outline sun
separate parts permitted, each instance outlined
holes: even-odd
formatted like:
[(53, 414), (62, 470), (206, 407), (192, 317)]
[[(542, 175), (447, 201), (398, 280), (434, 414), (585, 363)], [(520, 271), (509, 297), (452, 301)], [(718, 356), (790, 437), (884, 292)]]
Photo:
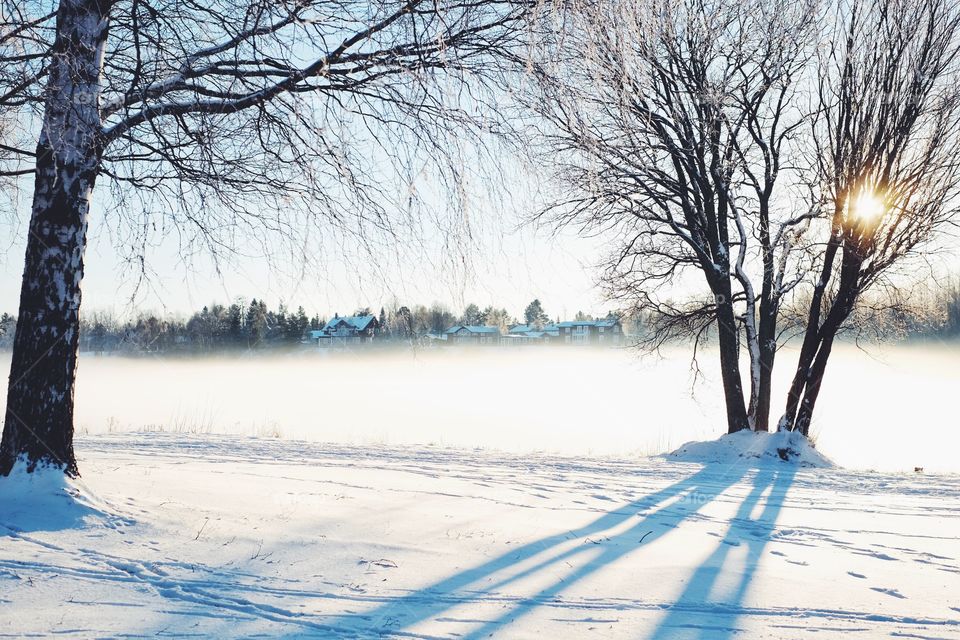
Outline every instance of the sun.
[(864, 222), (873, 222), (880, 218), (884, 213), (886, 209), (884, 202), (877, 194), (864, 190), (850, 203), (848, 214)]

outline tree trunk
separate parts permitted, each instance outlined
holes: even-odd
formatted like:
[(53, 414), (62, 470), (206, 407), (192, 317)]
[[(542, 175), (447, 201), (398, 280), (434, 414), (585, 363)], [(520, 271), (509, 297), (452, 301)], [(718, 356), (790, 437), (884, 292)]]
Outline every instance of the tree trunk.
[(777, 348), (777, 325), (780, 295), (775, 289), (775, 277), (774, 250), (771, 244), (769, 225), (769, 188), (762, 196), (759, 209), (760, 227), (760, 242), (762, 250), (763, 274), (759, 310), (758, 342), (759, 346), (759, 385), (753, 422), (755, 431), (769, 432), (769, 422), (772, 388), (772, 376)]
[[(828, 358), (832, 350), (832, 346), (840, 329), (852, 312), (860, 293), (859, 277), (862, 260), (855, 249), (845, 247), (841, 265), (840, 277), (834, 300), (827, 315), (822, 324), (816, 328), (815, 335), (810, 344), (805, 340), (797, 372), (788, 402), (788, 412), (791, 408), (790, 401), (796, 402), (792, 407), (797, 412), (791, 428), (800, 431), (804, 436), (808, 435), (814, 409), (820, 390)], [(803, 373), (801, 384), (796, 383)], [(807, 330), (810, 336), (810, 326)]]
[[(820, 329), (823, 299), (833, 273), (833, 268), (840, 241), (836, 227), (826, 248), (820, 278), (815, 286), (808, 314), (804, 337), (795, 374), (788, 392), (785, 411), (778, 424), (778, 431), (789, 431), (794, 429), (799, 405), (820, 340)], [(835, 213), (834, 219), (839, 216)]]
[(826, 366), (835, 338), (835, 332), (823, 338), (816, 356), (811, 366), (807, 382), (796, 419), (796, 427), (804, 436), (808, 436), (813, 413), (819, 395)]
[(760, 308), (759, 340), (760, 352), (760, 378), (754, 427), (756, 431), (769, 431), (769, 421), (772, 391), (772, 374), (774, 369), (777, 346), (776, 328), (778, 309), (774, 300), (762, 300)]
[(717, 306), (718, 336), (721, 370), (721, 378), (723, 384), (729, 434), (749, 427), (747, 412), (745, 406), (739, 360), (739, 333), (733, 309), (729, 279), (724, 278), (720, 282), (726, 284), (725, 289), (722, 283), (717, 294)]
[(0, 446), (0, 475), (8, 475), (17, 460), (23, 460), (31, 472), (39, 466), (56, 466), (72, 476), (78, 473), (73, 447), (74, 386), (77, 362), (80, 293), (90, 198), (99, 168), (101, 149), (101, 125), (99, 113), (100, 77), (108, 25), (108, 4), (98, 0), (62, 0), (58, 9), (56, 38), (53, 46), (42, 129), (37, 148), (34, 196), (26, 250), (18, 320), (13, 350), (3, 434)]
[(836, 337), (840, 329), (852, 312), (860, 293), (859, 277), (862, 261), (856, 250), (845, 248), (841, 269), (841, 276), (833, 305), (818, 334), (819, 343), (815, 357), (809, 367), (802, 399), (799, 406), (795, 428), (805, 435), (809, 435), (809, 429), (828, 360)]

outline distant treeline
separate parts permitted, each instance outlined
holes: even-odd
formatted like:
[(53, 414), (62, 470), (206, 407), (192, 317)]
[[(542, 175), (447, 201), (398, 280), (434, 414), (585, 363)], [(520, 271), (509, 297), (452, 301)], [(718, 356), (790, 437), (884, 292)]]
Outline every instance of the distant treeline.
[[(248, 303), (241, 299), (229, 305), (211, 304), (185, 318), (174, 314), (142, 313), (133, 318), (121, 319), (109, 312), (94, 312), (81, 317), (80, 348), (83, 352), (157, 353), (207, 353), (217, 351), (297, 347), (308, 340), (309, 332), (322, 329), (328, 318), (319, 314), (309, 315), (301, 305), (294, 310), (281, 303), (276, 309), (270, 309), (264, 301), (253, 299)], [(442, 304), (399, 306), (393, 309), (381, 308), (377, 311), (362, 307), (344, 315), (376, 315), (380, 329), (377, 336), (380, 340), (419, 341), (429, 335), (438, 335), (456, 324), (495, 326), (506, 332), (511, 326), (520, 322), (540, 325), (550, 321), (539, 300), (533, 300), (519, 319), (505, 309), (489, 306), (484, 309), (471, 303), (458, 315)], [(0, 317), (0, 348), (9, 349), (12, 345), (16, 322), (15, 316), (4, 313)], [(578, 312), (575, 319), (593, 319), (590, 315)]]
[[(131, 319), (120, 319), (110, 312), (94, 312), (81, 318), (80, 349), (86, 352), (156, 353), (207, 353), (217, 351), (297, 347), (306, 342), (310, 332), (322, 329), (328, 318), (317, 314), (309, 316), (301, 305), (294, 311), (282, 303), (275, 309), (270, 309), (264, 302), (253, 299), (249, 303), (239, 300), (230, 305), (210, 304), (186, 318), (172, 314), (142, 313)], [(459, 315), (443, 304), (399, 306), (393, 309), (381, 308), (376, 312), (369, 308), (361, 308), (345, 315), (376, 315), (380, 325), (378, 339), (415, 342), (429, 335), (438, 335), (457, 324), (495, 326), (505, 333), (515, 324), (543, 325), (552, 321), (538, 300), (533, 300), (520, 317), (514, 316), (505, 309), (490, 306), (483, 309), (471, 303)], [(953, 282), (942, 289), (923, 313), (906, 313), (901, 310), (891, 309), (875, 312), (871, 322), (878, 326), (897, 327), (897, 332), (910, 337), (960, 338), (960, 282)], [(4, 312), (0, 316), (0, 349), (8, 349), (12, 346), (17, 318)], [(643, 320), (623, 318), (624, 330), (629, 334), (643, 333)], [(594, 316), (578, 311), (573, 320), (591, 320)]]
[[(265, 303), (254, 299), (248, 304), (240, 300), (230, 305), (214, 304), (205, 307), (186, 318), (172, 314), (142, 313), (133, 318), (121, 319), (109, 312), (98, 311), (82, 316), (80, 328), (80, 351), (100, 352), (154, 353), (163, 352), (208, 352), (220, 350), (258, 348), (298, 344), (308, 330), (321, 327), (325, 321), (317, 316), (309, 317), (301, 306), (294, 312), (282, 304), (275, 310), (269, 309)], [(0, 318), (0, 346), (9, 348), (12, 344), (16, 319), (5, 313)]]
[(928, 331), (933, 334), (949, 337), (960, 337), (960, 280), (954, 280), (947, 285), (936, 299), (934, 314), (935, 319)]

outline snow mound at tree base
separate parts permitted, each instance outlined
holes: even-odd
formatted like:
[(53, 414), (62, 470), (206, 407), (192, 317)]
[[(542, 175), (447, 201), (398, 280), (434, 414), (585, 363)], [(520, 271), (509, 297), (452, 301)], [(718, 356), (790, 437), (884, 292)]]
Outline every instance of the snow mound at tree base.
[(742, 463), (746, 461), (757, 463), (781, 463), (788, 462), (804, 467), (824, 468), (835, 467), (834, 463), (816, 450), (810, 440), (798, 432), (754, 432), (750, 430), (743, 430), (732, 434), (726, 434), (713, 441), (686, 443), (673, 452), (665, 454), (665, 458), (678, 461), (702, 463)]
[(12, 532), (53, 531), (95, 525), (106, 525), (114, 529), (118, 524), (129, 524), (133, 522), (118, 515), (104, 503), (85, 490), (81, 481), (68, 478), (60, 468), (40, 468), (28, 473), (26, 462), (17, 462), (8, 477), (0, 477), (0, 534), (4, 533), (3, 529)]

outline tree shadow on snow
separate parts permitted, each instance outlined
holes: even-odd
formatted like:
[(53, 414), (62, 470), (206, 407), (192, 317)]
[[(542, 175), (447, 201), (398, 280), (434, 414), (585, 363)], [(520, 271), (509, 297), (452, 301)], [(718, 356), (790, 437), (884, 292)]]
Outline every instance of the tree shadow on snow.
[[(714, 551), (694, 572), (688, 581), (687, 586), (651, 635), (650, 640), (688, 640), (699, 639), (722, 640), (733, 637), (740, 630), (736, 626), (744, 600), (765, 548), (773, 533), (788, 490), (794, 479), (796, 467), (790, 463), (771, 468), (760, 468), (754, 478), (752, 490), (740, 505), (723, 538)], [(741, 569), (724, 571), (728, 564), (737, 564)], [(759, 514), (753, 515), (762, 502), (763, 506)]]
[[(684, 520), (695, 514), (744, 477), (749, 466), (708, 466), (675, 484), (604, 514), (582, 527), (527, 543), (478, 566), (460, 572), (431, 585), (390, 600), (371, 610), (341, 615), (324, 622), (331, 630), (350, 635), (420, 635), (408, 630), (415, 625), (433, 620), (461, 605), (491, 601), (499, 607), (494, 618), (482, 616), (468, 622), (475, 625), (458, 637), (473, 639), (495, 636), (508, 625), (541, 606), (556, 606), (556, 596), (641, 547), (666, 535)], [(739, 508), (736, 521), (714, 555), (695, 574), (691, 585), (676, 604), (678, 617), (686, 603), (707, 593), (719, 574), (721, 561), (729, 551), (728, 542), (743, 540), (750, 545), (748, 568), (732, 598), (739, 601), (747, 587), (758, 556), (773, 526), (791, 471), (757, 471), (754, 489)], [(775, 484), (781, 488), (769, 498), (763, 514), (754, 521), (749, 517), (766, 487)], [(505, 593), (504, 589), (525, 581), (536, 584), (534, 596), (515, 596)], [(673, 609), (657, 631), (656, 638), (669, 638), (668, 631), (677, 621)], [(643, 596), (642, 578), (637, 576), (637, 600)]]

